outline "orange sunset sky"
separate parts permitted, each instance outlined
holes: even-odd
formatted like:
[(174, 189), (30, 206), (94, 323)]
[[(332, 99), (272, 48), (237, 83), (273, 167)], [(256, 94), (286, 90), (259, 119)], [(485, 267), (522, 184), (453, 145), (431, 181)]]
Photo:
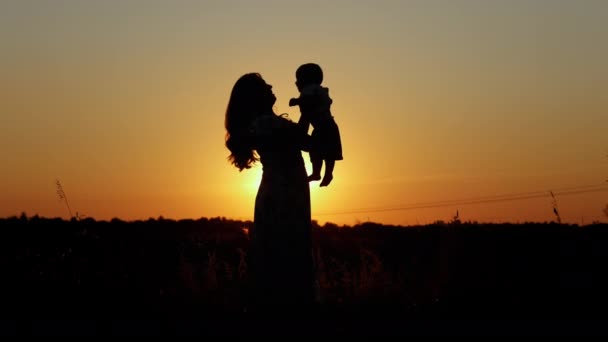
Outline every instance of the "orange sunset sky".
[(313, 61), (322, 65), (333, 102), (332, 110), (341, 131), (345, 159), (337, 163), (332, 184), (327, 189), (311, 184), (313, 219), (349, 225), (362, 221), (409, 225), (450, 219), (458, 209), (461, 219), (489, 222), (554, 221), (550, 190), (554, 192), (562, 220), (573, 223), (608, 222), (602, 211), (608, 201), (608, 0), (390, 1), (230, 1), (66, 1), (3, 0), (0, 6), (0, 217), (21, 214), (68, 218), (68, 210), (56, 193), (55, 179), (60, 180), (73, 212), (100, 220), (116, 217), (127, 220), (162, 216), (175, 219), (224, 216), (236, 219), (252, 220), (254, 199), (262, 167), (240, 172), (228, 163), (222, 121), (232, 84), (245, 72), (260, 72), (277, 95), (276, 111), (297, 120), (300, 112), (287, 106), (290, 97), (298, 96), (293, 73), (300, 64)]

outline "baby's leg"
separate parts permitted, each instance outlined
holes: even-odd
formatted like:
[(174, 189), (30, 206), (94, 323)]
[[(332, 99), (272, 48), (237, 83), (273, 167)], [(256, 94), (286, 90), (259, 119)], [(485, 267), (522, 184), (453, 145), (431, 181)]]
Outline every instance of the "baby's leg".
[(308, 181), (317, 181), (321, 179), (321, 171), (323, 160), (319, 158), (314, 157), (316, 158), (311, 158), (311, 159), (313, 170), (312, 174), (308, 177)]
[(319, 186), (323, 187), (329, 185), (333, 179), (333, 171), (335, 164), (335, 160), (325, 160), (325, 173), (322, 181)]

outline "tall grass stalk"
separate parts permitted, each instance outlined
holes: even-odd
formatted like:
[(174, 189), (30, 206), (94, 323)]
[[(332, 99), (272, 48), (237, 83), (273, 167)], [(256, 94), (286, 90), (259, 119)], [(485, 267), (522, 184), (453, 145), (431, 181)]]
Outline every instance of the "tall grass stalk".
[(59, 180), (57, 178), (56, 182), (56, 186), (57, 188), (56, 192), (58, 195), (60, 200), (61, 200), (65, 203), (69, 213), (70, 218), (73, 218), (74, 216), (72, 214), (67, 197), (67, 196), (65, 193)]

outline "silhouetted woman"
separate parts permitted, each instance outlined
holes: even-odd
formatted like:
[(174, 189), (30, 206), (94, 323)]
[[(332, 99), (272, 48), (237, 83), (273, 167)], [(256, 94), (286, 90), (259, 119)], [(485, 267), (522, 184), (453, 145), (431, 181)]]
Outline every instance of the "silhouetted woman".
[(257, 73), (250, 73), (242, 76), (235, 84), (232, 90), (225, 117), (226, 145), (231, 153), (229, 161), (240, 170), (249, 169), (258, 159), (263, 165), (263, 175), (255, 201), (254, 224), (249, 233), (250, 245), (248, 256), (248, 265), (252, 294), (251, 309), (256, 311), (275, 312), (298, 311), (309, 308), (313, 300), (313, 269), (311, 247), (311, 223), (310, 190), (301, 150), (306, 150), (310, 138), (300, 125), (274, 113), (273, 108), (276, 98), (270, 85)]

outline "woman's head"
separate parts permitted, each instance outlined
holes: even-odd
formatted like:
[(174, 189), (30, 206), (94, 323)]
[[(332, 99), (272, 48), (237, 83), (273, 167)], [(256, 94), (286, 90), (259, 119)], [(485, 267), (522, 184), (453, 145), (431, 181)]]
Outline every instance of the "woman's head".
[(229, 158), (230, 162), (236, 166), (240, 170), (250, 168), (257, 161), (257, 157), (254, 151), (251, 137), (249, 133), (249, 128), (253, 120), (259, 116), (265, 114), (272, 113), (272, 108), (276, 100), (276, 98), (272, 91), (272, 86), (266, 83), (259, 73), (248, 73), (239, 78), (233, 87), (225, 115), (226, 141), (226, 146), (231, 152)]

